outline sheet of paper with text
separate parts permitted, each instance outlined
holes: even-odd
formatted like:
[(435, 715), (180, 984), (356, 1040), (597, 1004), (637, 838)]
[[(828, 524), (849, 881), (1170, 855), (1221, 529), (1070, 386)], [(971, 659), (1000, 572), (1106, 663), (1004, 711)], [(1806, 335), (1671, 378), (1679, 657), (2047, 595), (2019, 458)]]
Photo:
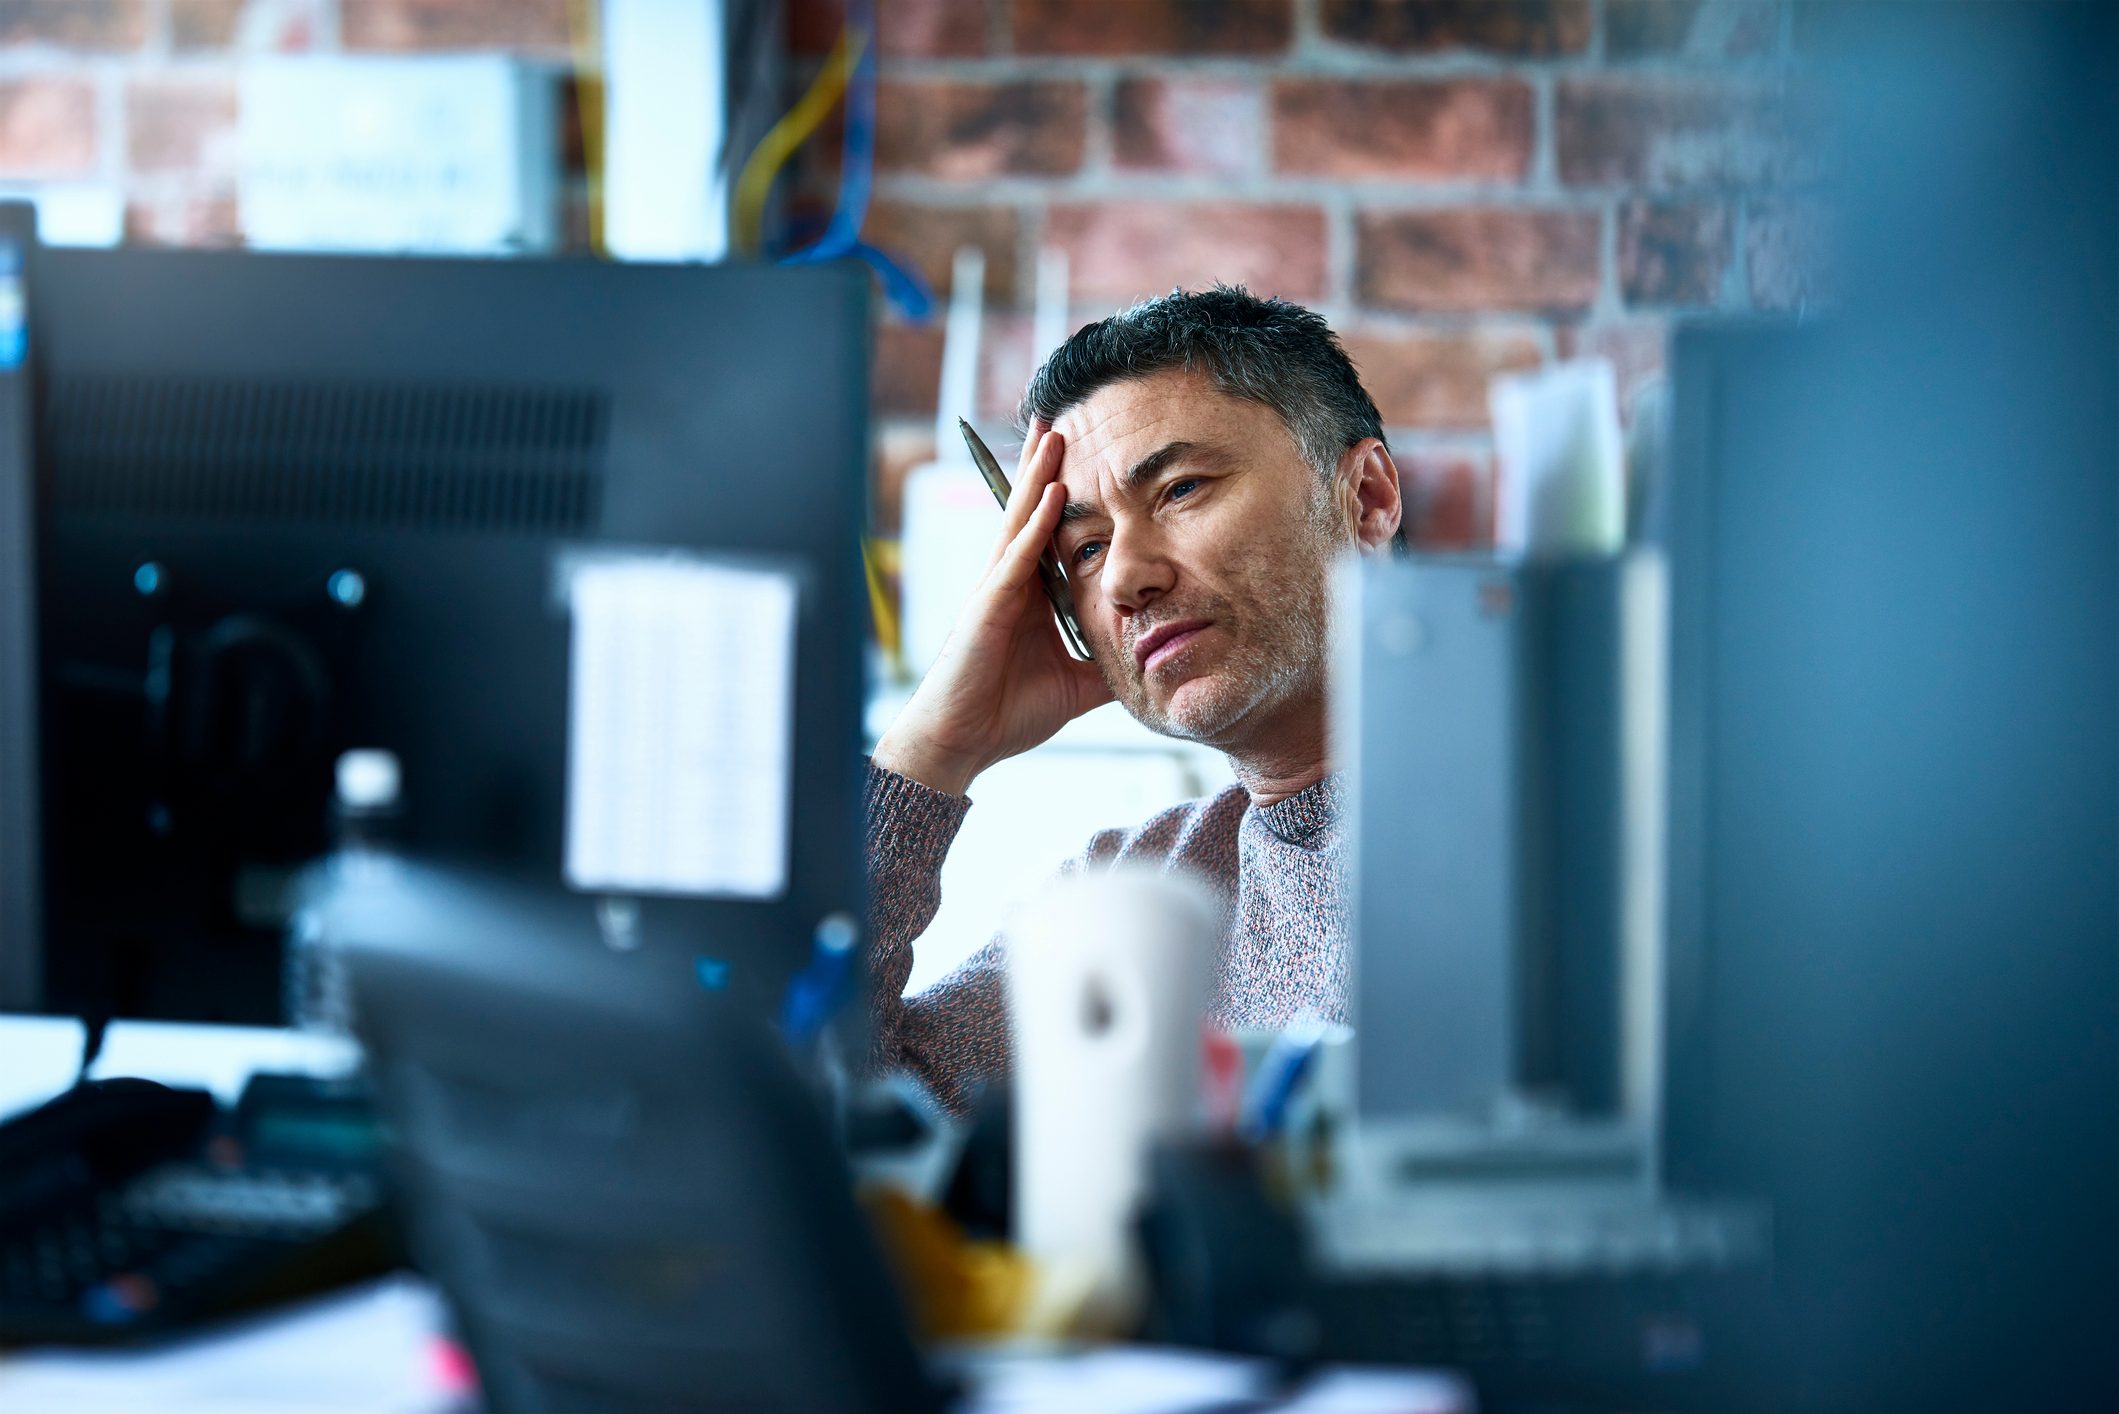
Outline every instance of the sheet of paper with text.
[(763, 569), (655, 556), (595, 556), (576, 563), (570, 574), (572, 646), (565, 874), (576, 889), (614, 893), (656, 893), (764, 899), (780, 896), (787, 886), (797, 587), (792, 576)]

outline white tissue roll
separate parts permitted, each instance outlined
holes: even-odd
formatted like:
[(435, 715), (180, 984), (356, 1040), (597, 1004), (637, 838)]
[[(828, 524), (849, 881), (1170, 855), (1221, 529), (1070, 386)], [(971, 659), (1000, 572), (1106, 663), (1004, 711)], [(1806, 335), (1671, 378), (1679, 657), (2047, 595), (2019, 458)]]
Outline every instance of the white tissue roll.
[(1496, 460), (1495, 549), (1502, 554), (1544, 558), (1617, 553), (1625, 545), (1625, 463), (1618, 416), (1614, 367), (1605, 359), (1587, 359), (1497, 376), (1488, 385)]
[(1220, 906), (1197, 882), (1148, 870), (1123, 869), (1061, 880), (1021, 912), (1008, 937), (1008, 982), (1014, 1046), (1016, 1167), (1014, 1190), (1017, 1243), (1049, 1270), (1089, 1271), (1089, 1285), (1106, 1296), (1120, 1293), (1130, 1278), (1130, 1223), (1144, 1192), (1146, 1150), (1152, 1140), (1181, 1133), (1196, 1123), (1200, 1099), (1201, 1027), (1211, 988), (1221, 929)]
[[(931, 666), (984, 576), (996, 545), (1003, 513), (975, 467), (967, 459), (922, 464), (907, 475), (902, 492), (900, 586), (902, 654), (907, 673), (916, 681)], [(952, 430), (956, 450), (962, 451), (961, 437)]]

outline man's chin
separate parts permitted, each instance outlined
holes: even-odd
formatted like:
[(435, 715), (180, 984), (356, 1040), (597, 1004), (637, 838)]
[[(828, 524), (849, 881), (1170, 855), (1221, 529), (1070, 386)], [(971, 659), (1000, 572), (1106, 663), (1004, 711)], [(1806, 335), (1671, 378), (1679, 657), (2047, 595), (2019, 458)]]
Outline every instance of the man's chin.
[(1185, 678), (1162, 696), (1149, 692), (1123, 700), (1130, 715), (1157, 734), (1211, 744), (1230, 725), (1231, 709), (1225, 687), (1212, 673)]

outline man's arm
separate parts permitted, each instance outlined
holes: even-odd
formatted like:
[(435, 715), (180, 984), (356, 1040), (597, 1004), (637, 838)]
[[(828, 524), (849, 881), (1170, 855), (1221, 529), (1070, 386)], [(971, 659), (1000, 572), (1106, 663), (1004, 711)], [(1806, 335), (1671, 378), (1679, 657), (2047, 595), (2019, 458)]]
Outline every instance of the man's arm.
[(910, 1000), (901, 995), (913, 964), (912, 945), (940, 908), (940, 867), (970, 805), (963, 794), (985, 768), (1044, 742), (1070, 720), (1112, 698), (1096, 666), (1069, 658), (1036, 575), (1038, 558), (1050, 544), (1064, 497), (1057, 478), (1065, 440), (1040, 423), (1026, 443), (992, 560), (933, 666), (875, 749), (868, 783), (867, 838), (871, 903), (870, 977), (877, 1065), (913, 1071), (950, 1109), (962, 1112), (976, 1084), (1006, 1072), (1007, 1016), (999, 948), (992, 942), (937, 986)]
[(873, 1012), (874, 1062), (878, 1069), (909, 1070), (952, 1111), (962, 1112), (977, 1085), (1005, 1072), (1007, 1015), (998, 949), (991, 943), (936, 987), (911, 1000), (902, 995), (914, 962), (913, 944), (939, 911), (941, 866), (971, 804), (967, 798), (934, 789), (890, 769), (870, 764), (867, 785), (866, 839), (871, 913), (869, 968)]

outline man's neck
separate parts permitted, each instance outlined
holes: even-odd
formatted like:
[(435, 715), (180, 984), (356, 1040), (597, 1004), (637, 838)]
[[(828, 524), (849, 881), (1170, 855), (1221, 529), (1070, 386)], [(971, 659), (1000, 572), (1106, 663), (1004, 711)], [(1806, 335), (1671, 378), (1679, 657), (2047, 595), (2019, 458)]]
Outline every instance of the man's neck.
[(1287, 712), (1245, 744), (1223, 748), (1236, 777), (1257, 805), (1273, 805), (1313, 786), (1325, 778), (1330, 770), (1326, 755), (1325, 707), (1321, 695), (1289, 705)]
[(1235, 774), (1256, 805), (1270, 805), (1279, 803), (1319, 783), (1329, 773), (1326, 765), (1320, 761), (1308, 767), (1287, 769), (1264, 767), (1230, 756), (1230, 761)]

